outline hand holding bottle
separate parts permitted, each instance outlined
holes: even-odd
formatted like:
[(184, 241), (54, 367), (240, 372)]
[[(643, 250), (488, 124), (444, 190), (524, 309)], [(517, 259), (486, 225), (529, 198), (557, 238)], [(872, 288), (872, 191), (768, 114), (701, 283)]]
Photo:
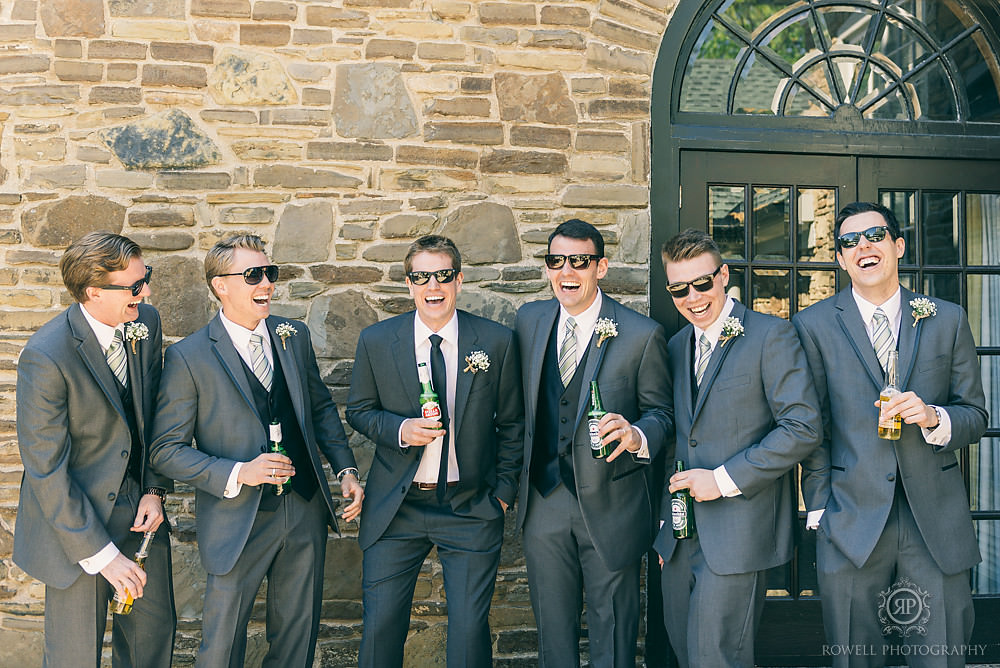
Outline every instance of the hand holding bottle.
[(276, 453), (267, 452), (260, 455), (251, 461), (243, 464), (240, 468), (238, 479), (238, 483), (254, 486), (282, 482), (295, 474), (295, 470), (289, 457)]
[(134, 561), (119, 552), (105, 568), (100, 571), (101, 575), (115, 588), (116, 596), (123, 599), (130, 595), (134, 598), (142, 598), (143, 590), (147, 577), (145, 571)]
[(435, 439), (443, 436), (445, 432), (439, 418), (409, 418), (403, 422), (400, 436), (403, 444), (411, 446), (426, 446)]

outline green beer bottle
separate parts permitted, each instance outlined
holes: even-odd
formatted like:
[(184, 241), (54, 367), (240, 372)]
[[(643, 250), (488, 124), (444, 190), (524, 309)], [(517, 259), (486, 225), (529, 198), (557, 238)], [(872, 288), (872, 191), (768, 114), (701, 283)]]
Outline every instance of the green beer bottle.
[(597, 381), (591, 381), (590, 396), (590, 406), (587, 414), (588, 422), (588, 427), (592, 457), (596, 459), (602, 459), (613, 451), (613, 442), (606, 445), (602, 445), (602, 437), (600, 436), (598, 424), (601, 419), (606, 413), (603, 408)]
[[(282, 434), (280, 422), (274, 418), (269, 427), (269, 434), (271, 443), (270, 450), (272, 453), (276, 453), (287, 456), (287, 453), (282, 445)], [(276, 483), (272, 485), (272, 490), (275, 496), (282, 496), (290, 490), (290, 477), (281, 483)]]
[[(671, 520), (674, 539), (687, 539), (693, 537), (696, 533), (695, 521), (692, 498), (688, 489), (681, 489), (671, 493)], [(676, 460), (675, 467), (675, 472), (681, 472), (685, 470), (683, 460)]]

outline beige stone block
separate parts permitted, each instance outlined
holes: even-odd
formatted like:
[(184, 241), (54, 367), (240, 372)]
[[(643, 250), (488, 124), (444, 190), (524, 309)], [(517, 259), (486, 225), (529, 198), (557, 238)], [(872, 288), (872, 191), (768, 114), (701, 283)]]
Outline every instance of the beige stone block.
[(489, 98), (463, 97), (446, 99), (438, 98), (428, 101), (425, 105), (425, 113), (429, 116), (438, 116), (453, 117), (458, 116), (489, 117), (491, 112), (491, 106)]
[(444, 60), (461, 61), (466, 59), (466, 46), (462, 44), (444, 43), (422, 43), (418, 45), (417, 54), (418, 57), (425, 60)]
[(423, 75), (414, 75), (406, 78), (407, 88), (412, 92), (424, 94), (432, 94), (453, 93), (458, 91), (459, 86), (459, 82), (458, 78), (452, 75), (438, 74), (427, 74)]
[(355, 28), (366, 28), (369, 23), (369, 16), (364, 12), (344, 9), (336, 7), (326, 7), (318, 5), (308, 5), (306, 9), (306, 23), (311, 26), (336, 27), (344, 29)]
[(153, 90), (144, 92), (144, 101), (151, 105), (155, 105), (175, 107), (181, 107), (190, 106), (199, 107), (204, 105), (205, 100), (204, 96), (198, 93), (186, 93), (180, 92), (158, 91)]
[(365, 57), (369, 59), (386, 58), (392, 58), (404, 60), (412, 59), (416, 50), (416, 43), (409, 41), (401, 40), (371, 39), (367, 44), (365, 50)]
[(133, 81), (138, 76), (138, 66), (133, 63), (108, 63), (106, 73), (108, 81)]
[(660, 38), (658, 34), (652, 34), (638, 30), (602, 19), (597, 19), (592, 23), (591, 30), (594, 35), (629, 48), (655, 52), (659, 44)]
[(556, 192), (561, 184), (561, 180), (555, 177), (540, 175), (484, 175), (482, 182), (485, 190), (492, 194), (550, 193)]
[(502, 67), (517, 67), (550, 71), (568, 72), (581, 70), (586, 63), (585, 56), (578, 54), (548, 53), (543, 54), (519, 51), (496, 50), (496, 64)]
[[(55, 39), (53, 47), (53, 52), (56, 57), (63, 58), (82, 58), (83, 54), (83, 46), (81, 40), (71, 39)], [(5, 29), (21, 26), (0, 26), (0, 35), (3, 35)], [(34, 28), (32, 27), (31, 34), (24, 39), (29, 39), (34, 37)]]
[[(0, 25), (0, 42), (24, 42), (35, 39), (35, 25), (31, 23), (24, 24), (10, 24)], [(56, 53), (57, 56), (64, 57), (75, 57), (71, 55), (64, 55), (66, 50), (70, 49), (67, 44), (75, 44), (79, 47), (79, 41), (73, 40), (57, 40), (57, 47), (61, 47), (62, 53)]]
[(37, 18), (37, 0), (14, 0), (11, 12), (11, 19), (15, 21), (35, 21)]
[(63, 160), (66, 155), (66, 140), (60, 137), (45, 139), (15, 139), (15, 156), (19, 159), (41, 161)]
[(113, 156), (111, 152), (101, 147), (85, 146), (79, 146), (76, 150), (76, 158), (80, 161), (103, 164), (109, 164)]
[(102, 81), (104, 68), (102, 63), (86, 62), (74, 60), (58, 60), (54, 62), (53, 70), (57, 77), (62, 81), (74, 81), (97, 82)]
[(98, 170), (94, 173), (97, 186), (101, 188), (132, 190), (141, 190), (151, 188), (154, 180), (154, 175), (151, 173), (126, 170), (107, 170)]
[(597, 94), (606, 92), (607, 86), (606, 80), (602, 77), (587, 76), (573, 77), (570, 81), (571, 89), (573, 93), (581, 94), (592, 93)]
[(111, 33), (114, 37), (128, 39), (163, 40), (184, 41), (190, 38), (188, 24), (181, 22), (169, 21), (160, 19), (156, 21), (119, 19), (113, 22)]
[(15, 55), (13, 56), (0, 56), (0, 74), (17, 74), (39, 72), (46, 72), (49, 68), (50, 64), (50, 60), (47, 56), (41, 55)]
[(226, 224), (267, 224), (274, 221), (274, 209), (270, 207), (261, 207), (233, 206), (221, 208), (219, 212), (219, 222)]
[(592, 118), (599, 119), (639, 119), (648, 118), (650, 113), (650, 100), (608, 99), (592, 100), (587, 107)]
[(300, 45), (321, 44), (333, 44), (333, 32), (329, 29), (304, 29), (298, 28), (293, 31), (291, 40), (292, 44)]
[(362, 58), (362, 51), (360, 47), (344, 46), (327, 46), (313, 49), (306, 54), (306, 58), (310, 61), (328, 63), (334, 62), (358, 60)]
[(522, 47), (541, 48), (551, 48), (573, 50), (583, 50), (586, 45), (586, 40), (580, 32), (571, 30), (555, 29), (547, 30), (523, 30), (519, 32), (518, 42)]
[[(618, 21), (632, 27), (654, 34), (661, 35), (665, 30), (669, 15), (659, 10), (654, 10), (634, 4), (628, 0), (600, 0), (600, 12), (602, 16)], [(652, 4), (646, 0), (645, 4)]]
[(418, 145), (401, 145), (396, 150), (396, 162), (402, 164), (422, 164), (473, 169), (478, 165), (479, 157), (479, 150), (442, 148)]
[(559, 5), (547, 5), (540, 8), (540, 23), (544, 25), (562, 25), (584, 27), (590, 26), (590, 13), (587, 8), (583, 7)]
[[(46, 322), (56, 315), (56, 311), (38, 311), (4, 310), (0, 309), (0, 330), (10, 332), (19, 331), (31, 333), (35, 331), (39, 328)], [(38, 638), (39, 646), (42, 638)], [(39, 659), (41, 655), (39, 652)]]
[(102, 59), (106, 60), (115, 59), (142, 60), (146, 58), (147, 48), (144, 43), (119, 40), (92, 40), (88, 45), (88, 58), (93, 59)]
[(587, 49), (587, 64), (597, 69), (619, 72), (651, 75), (654, 54), (635, 51), (591, 41)]
[(431, 13), (434, 17), (445, 20), (457, 21), (468, 17), (471, 11), (472, 7), (471, 3), (454, 0), (432, 0), (430, 4)]
[(648, 183), (651, 168), (650, 157), (650, 126), (648, 121), (633, 122), (631, 129), (631, 140), (632, 150), (631, 154), (632, 170), (632, 181), (639, 183)]
[(18, 270), (11, 268), (0, 268), (0, 285), (15, 285), (18, 281), (20, 274)]
[(202, 88), (207, 87), (207, 73), (205, 67), (184, 65), (164, 65), (144, 64), (142, 70), (142, 85), (147, 86), (170, 86), (194, 88)]
[(646, 186), (623, 185), (569, 185), (563, 193), (561, 200), (562, 206), (573, 207), (620, 207), (643, 208), (647, 207), (649, 203), (649, 190)]
[(211, 20), (207, 19), (199, 19), (192, 22), (193, 27), (196, 39), (206, 42), (225, 43), (234, 43), (238, 40), (239, 26), (235, 23)]
[(221, 136), (244, 138), (275, 138), (298, 139), (314, 139), (318, 133), (314, 130), (310, 128), (276, 127), (268, 127), (259, 126), (255, 127), (238, 128), (236, 127), (221, 127), (217, 129), (217, 133)]
[(210, 193), (205, 196), (205, 201), (209, 204), (238, 204), (242, 203), (246, 204), (259, 203), (281, 203), (289, 201), (291, 197), (289, 194), (276, 192), (265, 192), (258, 191), (254, 192), (228, 193)]
[(528, 126), (523, 125), (510, 127), (510, 141), (512, 145), (560, 149), (570, 148), (571, 134), (569, 128), (554, 127), (546, 125), (536, 126)]
[(453, 37), (454, 31), (452, 27), (446, 23), (421, 21), (400, 21), (388, 23), (385, 27), (384, 34), (393, 37), (405, 37), (417, 39), (449, 39)]
[(330, 76), (331, 72), (331, 68), (327, 66), (301, 63), (289, 63), (286, 68), (289, 76), (298, 81), (313, 83), (317, 83)]
[(579, 151), (607, 152), (616, 153), (625, 153), (629, 147), (629, 138), (622, 133), (614, 132), (590, 131), (579, 130), (577, 133), (575, 148)]
[(234, 153), (238, 158), (246, 160), (301, 160), (303, 151), (302, 145), (288, 142), (243, 140), (234, 142), (231, 147)]
[(645, 78), (640, 79), (624, 78), (613, 78), (608, 83), (608, 93), (609, 97), (627, 98), (628, 97), (648, 99), (650, 96), (649, 80)]
[(294, 22), (297, 16), (297, 5), (293, 2), (258, 1), (254, 3), (252, 10), (252, 19), (257, 20), (285, 21)]
[(191, 0), (190, 7), (190, 13), (194, 16), (206, 16), (230, 18), (250, 18), (251, 14), (251, 4), (250, 0)]
[(312, 106), (329, 106), (332, 101), (332, 94), (329, 89), (313, 88), (303, 88), (302, 93), (302, 101), (303, 105)]
[(536, 25), (535, 7), (533, 4), (506, 3), (501, 2), (483, 2), (478, 5), (479, 22), (484, 25)]
[(240, 43), (244, 45), (269, 46), (282, 46), (288, 44), (291, 38), (291, 29), (289, 25), (271, 24), (240, 24)]
[(47, 290), (21, 290), (0, 290), (0, 305), (21, 308), (44, 308), (52, 305), (52, 293)]
[(380, 187), (385, 190), (420, 191), (467, 191), (475, 188), (477, 181), (475, 173), (471, 171), (448, 169), (435, 170), (431, 169), (403, 169), (390, 168), (380, 170), (379, 177)]
[(604, 180), (622, 180), (626, 175), (631, 173), (631, 163), (623, 159), (607, 156), (573, 156), (570, 161), (570, 173), (571, 177), (588, 178), (594, 178)]
[(150, 44), (150, 55), (154, 60), (183, 61), (210, 64), (214, 62), (214, 46), (207, 44), (195, 44), (155, 41)]
[(457, 143), (494, 145), (503, 143), (504, 135), (501, 123), (475, 122), (449, 122), (443, 121), (424, 124), (424, 136), (427, 141), (452, 141)]

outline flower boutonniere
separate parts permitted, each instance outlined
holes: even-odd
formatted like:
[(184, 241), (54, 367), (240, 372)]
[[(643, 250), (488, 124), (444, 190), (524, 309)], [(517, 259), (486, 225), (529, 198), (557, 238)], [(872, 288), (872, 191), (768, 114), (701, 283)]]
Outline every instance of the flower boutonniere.
[(475, 350), (465, 357), (467, 365), (463, 371), (464, 372), (471, 372), (474, 374), (480, 371), (488, 371), (490, 364), (490, 359), (486, 352), (479, 350)]
[(909, 304), (912, 308), (912, 314), (914, 321), (912, 326), (915, 327), (921, 319), (936, 316), (936, 306), (934, 302), (927, 298), (921, 297), (910, 300)]
[(738, 318), (730, 316), (723, 322), (723, 328), (718, 341), (720, 348), (724, 346), (728, 341), (736, 337), (744, 334), (744, 328)]
[(130, 343), (133, 354), (137, 353), (136, 346), (138, 341), (147, 340), (149, 336), (149, 332), (148, 328), (144, 323), (138, 322), (130, 322), (126, 328), (125, 334), (126, 338)]
[(295, 335), (297, 331), (293, 326), (287, 323), (280, 323), (275, 329), (275, 333), (280, 337), (282, 348), (286, 350), (286, 339), (291, 336)]
[(595, 325), (595, 331), (598, 335), (597, 347), (600, 347), (606, 339), (616, 337), (618, 334), (617, 323), (613, 320), (609, 318), (600, 318)]

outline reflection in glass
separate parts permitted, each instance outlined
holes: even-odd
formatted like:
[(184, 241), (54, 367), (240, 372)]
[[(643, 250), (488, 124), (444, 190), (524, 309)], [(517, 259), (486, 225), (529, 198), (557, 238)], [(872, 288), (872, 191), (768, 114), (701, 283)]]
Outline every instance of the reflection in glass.
[[(785, 102), (785, 108), (777, 111), (784, 115), (819, 117), (829, 115), (836, 105), (829, 101), (816, 96), (813, 91), (824, 97), (829, 95), (828, 83), (825, 79), (820, 79), (816, 74), (817, 70), (821, 76), (826, 72), (825, 63), (821, 63), (811, 69), (807, 74), (807, 81), (812, 83), (815, 78), (824, 86), (819, 88), (813, 87), (808, 89), (797, 83), (793, 85)], [(776, 93), (774, 100), (775, 107), (780, 104), (780, 95)]]
[(881, 29), (876, 32), (876, 38), (872, 48), (873, 52), (879, 53), (897, 66), (904, 73), (925, 58), (931, 45), (927, 44), (919, 35), (910, 28), (899, 23), (896, 19), (889, 17)]
[(836, 270), (799, 270), (797, 278), (797, 311), (800, 311), (836, 293)]
[(709, 233), (719, 246), (723, 259), (745, 259), (745, 191), (743, 186), (710, 185), (708, 189), (708, 197)]
[[(784, 60), (791, 67), (801, 60), (803, 54), (818, 53), (822, 47), (815, 23), (810, 12), (806, 11), (801, 11), (796, 14), (771, 21), (770, 25), (775, 26), (771, 28), (765, 38), (760, 41), (761, 45), (769, 47), (776, 55)], [(761, 3), (757, 2), (759, 8)]]
[(954, 59), (964, 86), (967, 92), (969, 108), (969, 120), (976, 122), (1000, 122), (1000, 101), (997, 90), (1000, 85), (1000, 75), (996, 68), (996, 61), (980, 30), (971, 36), (964, 38), (953, 48), (948, 51), (948, 55)]
[(961, 33), (966, 28), (953, 12), (951, 3), (943, 2), (927, 2), (927, 0), (895, 0), (892, 5), (909, 17), (920, 22), (920, 23), (938, 43), (946, 43)]
[(973, 274), (967, 276), (968, 315), (971, 328), (977, 346), (1000, 346), (1000, 275), (987, 275)]
[(899, 261), (900, 265), (911, 265), (916, 264), (916, 246), (915, 242), (916, 222), (916, 191), (880, 191), (881, 204), (892, 211), (896, 218), (900, 228), (901, 235), (905, 242), (904, 256)]
[(784, 76), (779, 70), (763, 58), (752, 55), (741, 73), (735, 95), (733, 113), (744, 114), (757, 114), (772, 115), (776, 112), (772, 107), (776, 103), (773, 98), (773, 91), (778, 87), (778, 83)]
[(888, 120), (909, 120), (909, 115), (901, 88), (896, 87), (890, 89), (890, 85), (899, 77), (890, 74), (884, 69), (870, 62), (865, 68), (865, 72), (862, 78), (857, 104), (865, 118)]
[(730, 277), (726, 292), (730, 296), (741, 303), (746, 304), (744, 296), (746, 294), (745, 287), (745, 269), (729, 265), (729, 271)]
[[(986, 407), (989, 414), (988, 426), (993, 429), (1000, 428), (1000, 355), (979, 355), (980, 372), (986, 398)], [(995, 508), (1000, 509), (1000, 505)]]
[[(978, 520), (974, 522), (980, 550), (983, 560), (972, 569), (972, 594), (995, 594), (1000, 593), (1000, 521), (992, 520)], [(994, 460), (994, 464), (1000, 471), (1000, 461)]]
[(797, 251), (799, 261), (830, 262), (835, 261), (834, 225), (837, 212), (836, 188), (799, 188), (797, 200)]
[(763, 4), (758, 0), (733, 0), (724, 5), (723, 16), (741, 27), (748, 33), (752, 33), (774, 14), (781, 13), (786, 7), (797, 4), (798, 0), (783, 0)]
[(921, 290), (917, 286), (917, 279), (915, 273), (903, 272), (899, 272), (899, 281), (902, 286), (914, 292), (918, 292)]
[(923, 192), (922, 226), (923, 264), (940, 265), (960, 265), (958, 230), (959, 224), (959, 193)]
[(788, 260), (789, 256), (790, 224), (790, 187), (760, 187), (753, 187), (753, 216), (752, 223), (754, 259)]
[(965, 220), (967, 264), (981, 266), (985, 265), (994, 266), (1000, 264), (1000, 194), (990, 193), (967, 193), (966, 198), (966, 209)]
[(923, 292), (932, 297), (937, 297), (958, 304), (962, 304), (961, 293), (961, 276), (957, 273), (934, 273), (924, 272)]
[(957, 117), (955, 94), (941, 61), (937, 59), (907, 81), (907, 88), (915, 105), (915, 119), (920, 120), (950, 120)]
[(680, 105), (680, 111), (727, 113), (729, 83), (733, 78), (742, 44), (722, 25), (714, 21), (706, 26), (692, 52), (682, 86)]
[(758, 312), (770, 314), (786, 319), (790, 318), (790, 300), (789, 271), (782, 269), (758, 269), (752, 271), (752, 282), (751, 289), (752, 301), (750, 308)]
[(872, 25), (872, 20), (877, 17), (873, 12), (857, 7), (826, 7), (820, 8), (818, 14), (826, 36), (828, 43), (834, 46), (843, 44), (847, 44), (861, 47), (865, 44), (868, 31)]

